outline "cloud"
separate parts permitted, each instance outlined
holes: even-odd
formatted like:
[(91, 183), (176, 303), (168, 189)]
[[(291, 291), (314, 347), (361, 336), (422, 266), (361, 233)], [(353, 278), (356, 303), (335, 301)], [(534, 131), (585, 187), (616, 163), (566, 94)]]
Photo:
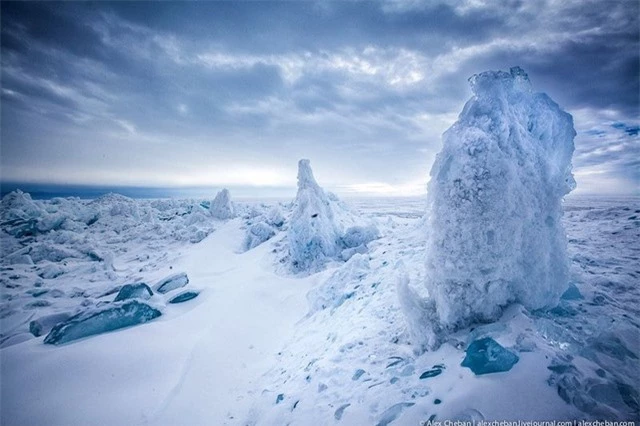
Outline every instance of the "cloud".
[(638, 132), (638, 2), (560, 1), (495, 3), (481, 0), (432, 2), (415, 0), (398, 2), (166, 3), (2, 3), (2, 178), (84, 183), (115, 181), (132, 184), (181, 185), (220, 183), (224, 174), (227, 183), (293, 186), (297, 158), (310, 157), (327, 182), (345, 193), (415, 193), (426, 184), (429, 168), (440, 145), (440, 135), (455, 119), (470, 94), (467, 78), (486, 69), (504, 69), (519, 64), (527, 70), (536, 89), (544, 91), (574, 115), (577, 132), (574, 165), (580, 186), (618, 191), (638, 182), (636, 151)]

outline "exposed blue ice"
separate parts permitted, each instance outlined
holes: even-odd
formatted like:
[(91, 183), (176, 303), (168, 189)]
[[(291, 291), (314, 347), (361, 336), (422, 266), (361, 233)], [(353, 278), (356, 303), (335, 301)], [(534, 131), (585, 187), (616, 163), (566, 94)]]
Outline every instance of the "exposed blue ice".
[(114, 302), (122, 301), (124, 300), (138, 298), (138, 299), (147, 300), (154, 294), (147, 284), (143, 283), (136, 283), (134, 284), (127, 284), (122, 287), (115, 298)]
[(364, 373), (365, 375), (365, 370), (361, 369), (357, 369), (354, 373), (352, 377), (352, 380), (355, 381), (359, 379)]
[(561, 299), (566, 300), (579, 300), (584, 298), (574, 283), (570, 284), (567, 290), (561, 295)]
[(487, 337), (473, 342), (469, 345), (466, 351), (466, 356), (461, 364), (464, 367), (468, 367), (477, 375), (508, 371), (520, 360), (517, 355), (503, 347), (491, 338)]
[(334, 412), (334, 416), (335, 420), (341, 420), (342, 417), (346, 408), (348, 408), (351, 404), (349, 403), (347, 403), (342, 405)]
[(443, 366), (434, 366), (433, 368), (422, 373), (419, 378), (421, 379), (425, 379), (435, 377), (441, 374), (443, 370)]
[(399, 415), (407, 408), (415, 405), (415, 403), (409, 402), (402, 402), (394, 405), (389, 408), (383, 412), (381, 416), (379, 421), (376, 426), (386, 426), (398, 418)]
[(174, 304), (182, 303), (195, 298), (199, 295), (199, 293), (194, 291), (185, 291), (173, 297), (169, 300), (169, 303)]
[(182, 287), (186, 286), (189, 282), (187, 274), (183, 272), (184, 273), (178, 273), (165, 278), (159, 282), (154, 286), (156, 292), (163, 294)]
[(104, 333), (122, 328), (140, 324), (147, 322), (161, 315), (160, 311), (148, 305), (137, 300), (133, 299), (128, 301), (112, 303), (102, 308), (89, 310), (76, 315), (63, 322), (56, 325), (46, 337), (44, 343), (58, 345), (86, 337)]

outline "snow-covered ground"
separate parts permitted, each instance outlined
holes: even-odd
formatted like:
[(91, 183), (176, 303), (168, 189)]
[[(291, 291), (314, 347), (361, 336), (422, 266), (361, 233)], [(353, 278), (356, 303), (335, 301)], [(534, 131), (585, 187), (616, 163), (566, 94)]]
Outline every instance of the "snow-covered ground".
[[(210, 215), (208, 202), (189, 200), (134, 200), (113, 194), (91, 201), (72, 199), (33, 201), (25, 194), (13, 193), (3, 199), (1, 228), (0, 379), (2, 425), (177, 424), (350, 424), (416, 424), (427, 419), (508, 420), (577, 419), (640, 420), (638, 391), (640, 344), (640, 199), (569, 196), (564, 204), (564, 224), (568, 235), (571, 288), (555, 309), (531, 312), (520, 305), (511, 305), (497, 322), (458, 330), (437, 351), (421, 352), (411, 337), (398, 297), (398, 282), (404, 275), (412, 283), (421, 283), (425, 273), (424, 199), (359, 199), (348, 202), (355, 216), (376, 226), (381, 236), (347, 259), (330, 260), (320, 272), (299, 275), (286, 268), (288, 223), (294, 204), (235, 203), (235, 218), (223, 220)], [(146, 282), (155, 294), (143, 301), (162, 315), (146, 323), (57, 345), (42, 342), (51, 327), (42, 317), (104, 311), (123, 302), (112, 302), (123, 284)], [(520, 358), (509, 371), (477, 376), (461, 364), (470, 342), (489, 336)], [(157, 291), (161, 279), (184, 271), (190, 279), (185, 286), (163, 294)], [(199, 295), (181, 304), (168, 301), (186, 289)], [(255, 229), (268, 229), (259, 242), (248, 236)]]

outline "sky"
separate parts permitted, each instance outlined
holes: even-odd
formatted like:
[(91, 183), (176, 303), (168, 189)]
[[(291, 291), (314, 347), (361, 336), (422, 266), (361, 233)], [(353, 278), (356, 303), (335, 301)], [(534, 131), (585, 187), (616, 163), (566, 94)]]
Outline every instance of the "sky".
[(441, 146), (441, 134), (452, 125), (471, 94), (467, 79), (475, 73), (521, 66), (529, 75), (535, 91), (545, 92), (573, 116), (577, 133), (573, 163), (579, 193), (640, 194), (639, 83), (639, 4), (637, 0), (445, 1), (404, 1), (170, 2), (1, 2), (1, 109), (0, 180), (4, 182), (115, 186), (174, 187), (228, 187), (253, 196), (270, 196), (296, 186), (297, 160), (309, 157), (319, 184), (341, 195), (415, 195), (425, 193), (430, 167)]

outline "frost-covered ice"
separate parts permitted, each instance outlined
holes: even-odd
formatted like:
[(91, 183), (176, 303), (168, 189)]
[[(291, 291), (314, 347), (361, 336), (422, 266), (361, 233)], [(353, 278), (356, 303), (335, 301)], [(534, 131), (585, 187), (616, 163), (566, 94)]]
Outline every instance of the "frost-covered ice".
[(298, 190), (288, 230), (289, 253), (291, 258), (291, 264), (294, 271), (310, 271), (314, 272), (322, 268), (328, 260), (337, 256), (339, 252), (339, 243), (341, 231), (337, 222), (332, 204), (325, 192), (316, 182), (311, 169), (309, 160), (300, 160), (298, 167)]
[(235, 216), (235, 209), (231, 200), (230, 192), (226, 189), (222, 189), (211, 203), (210, 208), (210, 213), (214, 218), (224, 220), (232, 218)]
[(347, 260), (356, 253), (367, 251), (366, 244), (378, 237), (378, 232), (374, 225), (362, 226), (356, 224), (361, 221), (333, 194), (327, 193), (317, 184), (308, 159), (301, 159), (298, 165), (298, 190), (289, 222), (287, 235), (291, 268), (295, 272), (316, 272), (324, 268), (326, 264), (332, 260), (340, 259)]
[(469, 78), (474, 95), (467, 103), (458, 120), (443, 136), (443, 147), (432, 168), (428, 192), (426, 275), (425, 281), (430, 297), (434, 302), (436, 324), (429, 322), (422, 324), (424, 344), (432, 348), (437, 346), (445, 334), (475, 322), (496, 321), (507, 305), (517, 302), (532, 310), (555, 306), (568, 284), (568, 264), (565, 235), (562, 223), (562, 200), (575, 186), (571, 171), (574, 131), (572, 118), (545, 94), (533, 92), (528, 77), (522, 69), (516, 67), (507, 72), (485, 72)]

